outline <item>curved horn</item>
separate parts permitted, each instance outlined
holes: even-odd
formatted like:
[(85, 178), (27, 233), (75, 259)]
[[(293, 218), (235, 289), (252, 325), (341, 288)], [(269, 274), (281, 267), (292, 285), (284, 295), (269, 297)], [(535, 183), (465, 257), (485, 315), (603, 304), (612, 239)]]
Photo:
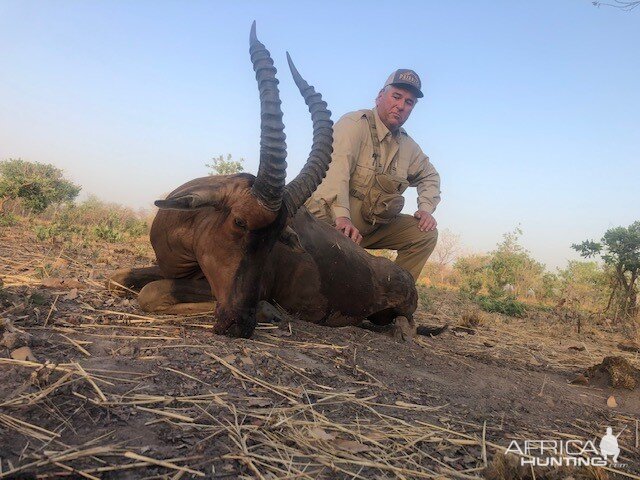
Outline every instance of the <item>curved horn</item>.
[(308, 106), (312, 117), (313, 127), (313, 144), (307, 161), (296, 178), (285, 186), (284, 199), (289, 215), (293, 216), (296, 212), (313, 193), (326, 175), (331, 159), (333, 136), (333, 123), (330, 117), (331, 113), (327, 108), (327, 103), (323, 101), (321, 94), (315, 92), (314, 87), (309, 85), (301, 76), (292, 61), (288, 52), (287, 58), (293, 78)]
[(269, 53), (256, 36), (256, 24), (254, 20), (251, 28), (250, 39), (250, 54), (258, 85), (261, 103), (261, 120), (260, 161), (257, 177), (251, 189), (253, 194), (266, 209), (277, 212), (281, 207), (286, 174), (286, 146), (280, 99), (277, 85), (278, 81), (275, 76), (276, 70)]

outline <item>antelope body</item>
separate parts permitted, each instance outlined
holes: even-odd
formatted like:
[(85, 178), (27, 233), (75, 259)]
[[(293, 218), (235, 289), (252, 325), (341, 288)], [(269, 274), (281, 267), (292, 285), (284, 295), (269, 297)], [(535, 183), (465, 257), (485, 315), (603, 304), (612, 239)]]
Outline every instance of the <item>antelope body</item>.
[(335, 326), (367, 324), (375, 327), (403, 323), (402, 329), (416, 330), (412, 318), (417, 306), (417, 294), (412, 275), (387, 259), (371, 255), (329, 225), (316, 219), (302, 206), (321, 182), (331, 161), (332, 123), (326, 103), (302, 78), (287, 55), (294, 79), (310, 110), (313, 122), (314, 140), (308, 160), (297, 177), (285, 186), (286, 164), (286, 147), (275, 68), (268, 52), (255, 36), (255, 22), (250, 35), (250, 52), (259, 88), (261, 103), (261, 143), (259, 172), (254, 176), (246, 173), (198, 178), (179, 187), (164, 200), (155, 201), (160, 210), (154, 220), (150, 235), (158, 265), (154, 267), (122, 270), (112, 276), (112, 282), (131, 288), (140, 288), (139, 303), (143, 309), (153, 312), (176, 313), (216, 310), (215, 332), (247, 337), (251, 335), (258, 321), (278, 316), (268, 302), (274, 302), (291, 314), (309, 322)]

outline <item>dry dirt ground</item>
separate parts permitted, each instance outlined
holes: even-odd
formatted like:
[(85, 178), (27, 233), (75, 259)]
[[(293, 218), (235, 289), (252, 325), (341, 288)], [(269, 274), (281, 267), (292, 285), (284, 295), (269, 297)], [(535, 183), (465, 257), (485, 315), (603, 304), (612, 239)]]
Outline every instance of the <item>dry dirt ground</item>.
[[(104, 287), (105, 274), (119, 267), (149, 265), (153, 255), (145, 241), (128, 244), (37, 243), (27, 228), (11, 227), (0, 233), (0, 277), (3, 283), (0, 316), (0, 478), (315, 478), (640, 478), (638, 423), (640, 416), (640, 390), (614, 389), (605, 382), (597, 385), (569, 384), (577, 375), (611, 355), (621, 356), (640, 367), (639, 351), (619, 349), (617, 344), (631, 341), (608, 324), (583, 323), (580, 335), (573, 323), (552, 312), (537, 311), (521, 319), (485, 314), (472, 330), (451, 328), (440, 336), (404, 343), (357, 328), (330, 329), (294, 320), (277, 325), (261, 325), (251, 339), (230, 339), (212, 334), (210, 316), (149, 316), (138, 310), (135, 299), (112, 295)], [(501, 455), (513, 439), (600, 440), (609, 425), (619, 434), (621, 466), (604, 469), (546, 470), (514, 467), (515, 455)], [(459, 325), (471, 305), (454, 293), (431, 289), (417, 316), (419, 323)], [(13, 359), (11, 353), (27, 345), (34, 357)], [(609, 396), (614, 396), (617, 407), (607, 406)]]

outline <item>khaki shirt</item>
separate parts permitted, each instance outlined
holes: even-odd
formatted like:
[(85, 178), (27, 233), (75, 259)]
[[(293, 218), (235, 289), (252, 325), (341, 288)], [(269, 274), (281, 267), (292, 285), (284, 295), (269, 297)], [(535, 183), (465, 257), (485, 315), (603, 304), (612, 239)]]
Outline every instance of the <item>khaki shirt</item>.
[[(360, 208), (361, 202), (349, 194), (352, 189), (365, 193), (373, 180), (376, 173), (373, 155), (373, 147), (369, 125), (363, 109), (345, 115), (335, 124), (334, 129), (332, 162), (329, 167), (326, 177), (307, 203), (309, 210), (320, 217), (330, 213), (333, 221), (338, 217), (347, 217), (353, 220), (361, 215), (353, 210)], [(384, 171), (405, 178), (409, 181), (409, 186), (416, 187), (418, 192), (418, 209), (433, 213), (440, 200), (440, 178), (437, 171), (417, 144), (402, 127), (394, 136), (380, 119), (374, 107), (373, 111), (380, 143), (381, 158)]]

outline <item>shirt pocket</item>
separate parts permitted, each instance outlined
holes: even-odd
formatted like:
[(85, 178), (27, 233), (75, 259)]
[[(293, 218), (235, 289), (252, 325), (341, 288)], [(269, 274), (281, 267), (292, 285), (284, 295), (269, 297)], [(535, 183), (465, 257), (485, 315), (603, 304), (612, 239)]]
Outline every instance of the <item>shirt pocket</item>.
[(371, 158), (367, 163), (363, 163), (357, 162), (355, 170), (352, 176), (352, 187), (357, 189), (362, 190), (368, 187), (371, 183), (376, 172), (376, 171), (373, 165), (373, 160)]
[(376, 172), (373, 155), (373, 148), (371, 138), (367, 137), (363, 143), (363, 147), (357, 159), (355, 170), (352, 176), (352, 187), (361, 190), (368, 187), (372, 182)]

